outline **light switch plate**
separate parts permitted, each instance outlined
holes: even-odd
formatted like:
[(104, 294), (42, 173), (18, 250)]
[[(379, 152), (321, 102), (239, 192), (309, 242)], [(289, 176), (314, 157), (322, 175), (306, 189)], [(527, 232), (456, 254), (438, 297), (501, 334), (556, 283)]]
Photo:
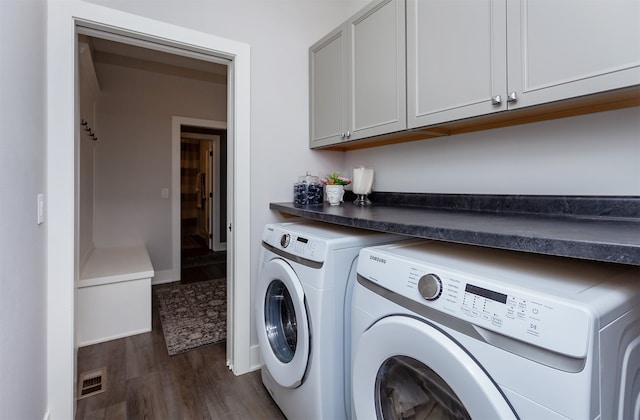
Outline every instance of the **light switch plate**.
[(44, 194), (41, 193), (37, 195), (37, 224), (39, 225), (43, 223), (44, 221)]
[(169, 189), (167, 188), (162, 188), (161, 191), (161, 198), (165, 199), (168, 198), (169, 198)]

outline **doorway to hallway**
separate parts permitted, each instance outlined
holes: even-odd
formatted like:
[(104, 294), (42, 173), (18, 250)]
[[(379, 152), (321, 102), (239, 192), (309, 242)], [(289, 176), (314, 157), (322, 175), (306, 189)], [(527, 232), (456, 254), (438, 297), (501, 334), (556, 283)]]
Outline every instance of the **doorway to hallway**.
[(180, 242), (181, 265), (180, 279), (182, 284), (225, 278), (227, 266), (226, 251), (226, 183), (227, 179), (226, 168), (226, 130), (180, 125)]
[[(80, 119), (76, 108), (79, 91), (76, 63), (77, 34), (87, 30), (104, 30), (111, 34), (125, 35), (130, 43), (151, 43), (155, 49), (177, 48), (183, 56), (199, 57), (204, 61), (213, 61), (222, 58), (228, 60), (229, 98), (227, 115), (230, 143), (228, 155), (230, 191), (235, 191), (229, 202), (229, 227), (233, 226), (228, 242), (229, 265), (227, 274), (233, 279), (229, 292), (229, 327), (227, 345), (227, 366), (237, 375), (248, 372), (258, 364), (251, 346), (251, 299), (245, 291), (250, 290), (251, 265), (238, 263), (236, 253), (250, 249), (251, 240), (250, 221), (250, 81), (250, 49), (248, 44), (106, 8), (86, 2), (51, 2), (47, 13), (49, 65), (47, 69), (47, 202), (48, 294), (47, 328), (48, 335), (57, 339), (49, 344), (46, 383), (50, 412), (53, 417), (73, 418), (74, 406), (75, 364), (73, 355), (76, 349), (74, 324), (75, 284), (78, 278), (78, 215), (73, 206), (77, 199), (77, 143), (80, 131)], [(174, 208), (172, 199), (171, 216), (179, 211), (179, 203)]]

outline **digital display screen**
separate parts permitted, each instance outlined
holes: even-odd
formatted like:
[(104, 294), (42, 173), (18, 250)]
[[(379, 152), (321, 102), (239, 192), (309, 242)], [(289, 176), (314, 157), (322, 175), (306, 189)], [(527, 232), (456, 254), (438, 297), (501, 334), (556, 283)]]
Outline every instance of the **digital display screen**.
[(465, 288), (466, 292), (474, 294), (489, 299), (505, 304), (507, 300), (507, 295), (469, 284), (467, 284)]
[(299, 242), (301, 242), (306, 244), (308, 241), (308, 239), (300, 237), (298, 237), (297, 240)]

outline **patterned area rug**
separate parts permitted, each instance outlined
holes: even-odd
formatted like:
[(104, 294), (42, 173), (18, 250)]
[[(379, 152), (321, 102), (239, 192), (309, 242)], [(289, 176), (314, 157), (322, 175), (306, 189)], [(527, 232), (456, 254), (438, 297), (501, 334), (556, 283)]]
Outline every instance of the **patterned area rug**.
[(154, 286), (154, 295), (159, 312), (167, 348), (169, 355), (175, 355), (192, 349), (226, 340), (226, 315), (227, 311), (226, 296), (226, 278), (187, 284), (173, 283)]

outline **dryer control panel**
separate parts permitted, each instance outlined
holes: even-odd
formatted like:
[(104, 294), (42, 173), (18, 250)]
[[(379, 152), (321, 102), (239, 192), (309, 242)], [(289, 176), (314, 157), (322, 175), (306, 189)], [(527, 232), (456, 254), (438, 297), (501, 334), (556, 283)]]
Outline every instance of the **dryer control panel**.
[(594, 330), (593, 316), (587, 308), (569, 300), (523, 288), (492, 279), (422, 262), (395, 258), (383, 253), (376, 253), (374, 247), (361, 251), (358, 268), (358, 274), (397, 294), (428, 307), (448, 314), (491, 331), (575, 358), (583, 358), (587, 354), (590, 336)]

